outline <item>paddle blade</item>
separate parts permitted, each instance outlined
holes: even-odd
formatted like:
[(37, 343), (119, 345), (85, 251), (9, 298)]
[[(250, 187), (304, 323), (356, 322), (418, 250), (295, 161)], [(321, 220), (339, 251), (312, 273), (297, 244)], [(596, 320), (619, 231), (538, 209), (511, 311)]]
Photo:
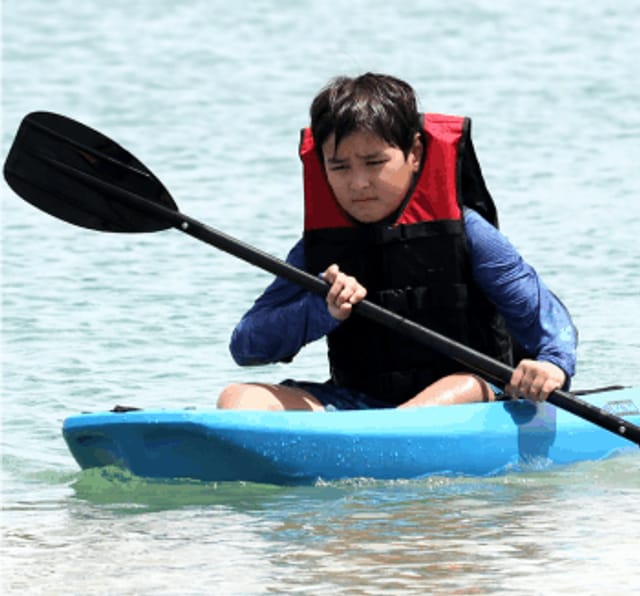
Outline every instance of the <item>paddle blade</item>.
[(178, 207), (160, 181), (137, 159), (116, 143), (100, 133), (78, 122), (61, 115), (47, 112), (33, 112), (23, 119), (5, 163), (4, 174), (9, 186), (26, 201), (51, 215), (81, 227), (110, 232), (151, 232), (169, 228), (173, 224), (166, 218), (159, 219), (121, 198), (129, 192), (176, 212)]

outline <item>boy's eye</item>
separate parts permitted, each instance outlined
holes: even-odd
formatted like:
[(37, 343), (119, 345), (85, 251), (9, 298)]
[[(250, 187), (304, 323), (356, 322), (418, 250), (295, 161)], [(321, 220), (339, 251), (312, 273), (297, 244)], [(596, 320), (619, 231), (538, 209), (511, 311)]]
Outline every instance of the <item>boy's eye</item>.
[(385, 164), (384, 163), (388, 160), (384, 159), (376, 159), (374, 160), (368, 160), (366, 163), (367, 165), (374, 166)]
[(330, 165), (328, 169), (333, 172), (345, 170), (349, 167), (345, 164), (332, 164), (334, 165)]

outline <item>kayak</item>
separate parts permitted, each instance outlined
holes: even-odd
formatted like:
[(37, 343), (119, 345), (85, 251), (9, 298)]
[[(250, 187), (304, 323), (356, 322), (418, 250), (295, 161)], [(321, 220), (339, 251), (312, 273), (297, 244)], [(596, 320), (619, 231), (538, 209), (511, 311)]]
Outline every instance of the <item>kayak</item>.
[[(637, 452), (638, 446), (621, 436), (547, 403), (535, 404), (524, 400), (422, 408), (319, 412), (278, 412), (182, 409), (159, 409), (139, 410), (116, 407), (113, 411), (80, 414), (69, 417), (63, 422), (63, 436), (74, 458), (82, 469), (109, 466), (120, 466), (141, 477), (166, 479), (187, 478), (205, 481), (243, 481), (276, 484), (303, 484), (352, 478), (393, 479), (413, 479), (436, 475), (487, 476), (506, 472), (600, 459), (626, 452)], [(583, 397), (589, 402), (636, 424), (640, 424), (640, 388), (598, 390)]]

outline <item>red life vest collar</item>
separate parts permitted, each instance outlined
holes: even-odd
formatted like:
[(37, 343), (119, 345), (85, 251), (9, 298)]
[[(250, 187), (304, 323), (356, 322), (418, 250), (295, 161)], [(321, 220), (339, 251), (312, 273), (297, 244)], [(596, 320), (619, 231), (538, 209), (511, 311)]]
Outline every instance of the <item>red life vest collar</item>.
[[(419, 222), (461, 218), (461, 210), (458, 198), (458, 163), (460, 146), (467, 120), (461, 117), (436, 114), (424, 114), (424, 129), (427, 143), (425, 159), (412, 192), (394, 225), (410, 224)], [(310, 127), (302, 131), (299, 153), (303, 164), (304, 194), (305, 205), (304, 230), (329, 228), (354, 227), (358, 224), (346, 213), (338, 203), (327, 181), (324, 165), (320, 162)]]

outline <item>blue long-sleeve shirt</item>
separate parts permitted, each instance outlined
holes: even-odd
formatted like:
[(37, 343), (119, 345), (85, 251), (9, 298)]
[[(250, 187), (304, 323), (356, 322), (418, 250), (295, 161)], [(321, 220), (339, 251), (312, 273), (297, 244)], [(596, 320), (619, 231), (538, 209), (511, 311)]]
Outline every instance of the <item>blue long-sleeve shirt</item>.
[[(511, 333), (527, 352), (535, 355), (538, 360), (548, 361), (560, 367), (570, 378), (575, 373), (577, 333), (567, 310), (557, 297), (548, 289), (532, 267), (526, 263), (506, 237), (473, 210), (464, 209), (465, 228), (470, 252), (472, 274), (477, 284), (504, 318)], [(325, 299), (283, 279), (277, 277), (243, 317), (232, 333), (230, 348), (234, 360), (241, 365), (265, 364), (290, 359), (306, 344), (325, 336), (341, 323), (329, 314)], [(287, 256), (287, 262), (301, 269), (305, 268), (304, 246), (300, 239)]]

